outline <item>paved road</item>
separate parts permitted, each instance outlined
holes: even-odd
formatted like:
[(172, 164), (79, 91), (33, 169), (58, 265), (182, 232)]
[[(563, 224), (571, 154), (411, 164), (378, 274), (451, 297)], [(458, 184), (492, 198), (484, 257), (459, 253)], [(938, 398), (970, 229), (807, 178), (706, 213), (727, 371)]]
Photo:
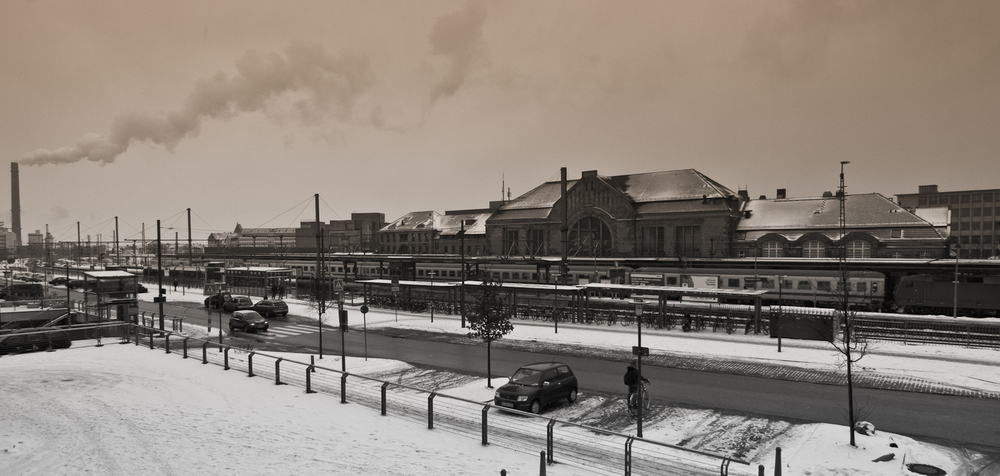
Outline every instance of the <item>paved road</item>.
[[(846, 387), (840, 386), (645, 365), (643, 371), (652, 382), (651, 397), (658, 401), (786, 418), (842, 424), (845, 420)], [(1000, 400), (889, 390), (855, 389), (858, 402), (877, 405), (873, 417), (879, 429), (902, 434), (1000, 448)], [(486, 349), (482, 346), (388, 337), (371, 332), (367, 333), (367, 356), (394, 359), (467, 373), (486, 374)], [(494, 348), (492, 352), (492, 376), (507, 376), (524, 363), (557, 360), (570, 364), (580, 378), (581, 391), (617, 395), (625, 391), (621, 381), (626, 364), (614, 361)], [(253, 341), (256, 348), (289, 351), (318, 352), (319, 336), (315, 324), (305, 325), (272, 320), (272, 330), (264, 335), (237, 333), (226, 342)], [(346, 336), (347, 354), (362, 357), (366, 353), (364, 333), (351, 330)], [(323, 350), (326, 355), (341, 353), (340, 332), (327, 326), (323, 333)], [(205, 308), (171, 304), (167, 314), (187, 316), (191, 319), (206, 319)], [(156, 306), (145, 302), (139, 308), (148, 312)], [(213, 327), (219, 322), (217, 311), (213, 316)]]

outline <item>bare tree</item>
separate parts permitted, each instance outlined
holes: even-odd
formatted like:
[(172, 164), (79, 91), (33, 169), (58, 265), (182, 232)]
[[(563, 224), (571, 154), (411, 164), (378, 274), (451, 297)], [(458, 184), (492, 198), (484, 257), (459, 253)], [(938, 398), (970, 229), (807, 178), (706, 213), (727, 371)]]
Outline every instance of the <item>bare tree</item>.
[(475, 296), (475, 302), (468, 315), (469, 326), (475, 336), (487, 343), (487, 364), (488, 388), (493, 388), (491, 382), (491, 343), (501, 338), (513, 330), (507, 305), (506, 306), (507, 296), (502, 290), (502, 282), (493, 282), (487, 274), (484, 278)]
[[(869, 342), (861, 333), (857, 332), (856, 322), (858, 315), (857, 307), (851, 308), (851, 293), (845, 272), (841, 277), (841, 282), (838, 291), (838, 307), (834, 321), (835, 329), (831, 336), (830, 343), (838, 353), (839, 364), (846, 367), (846, 373), (848, 396), (848, 407), (847, 411), (850, 429), (850, 446), (856, 446), (855, 437), (856, 431), (855, 427), (859, 416), (854, 394), (853, 366), (865, 357), (869, 348)], [(840, 332), (836, 332), (838, 324)]]

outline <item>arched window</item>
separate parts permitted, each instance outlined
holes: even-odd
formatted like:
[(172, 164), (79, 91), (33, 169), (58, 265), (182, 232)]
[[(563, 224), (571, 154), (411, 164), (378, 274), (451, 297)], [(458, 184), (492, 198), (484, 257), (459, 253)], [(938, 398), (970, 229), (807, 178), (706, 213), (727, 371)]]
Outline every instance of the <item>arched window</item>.
[(762, 246), (762, 257), (783, 257), (783, 247), (781, 243), (777, 241), (766, 241)]
[(847, 258), (871, 258), (871, 245), (869, 242), (861, 240), (854, 240), (847, 243)]
[(607, 225), (597, 218), (593, 217), (587, 217), (580, 220), (573, 225), (569, 231), (569, 251), (579, 256), (608, 256), (613, 255), (613, 248), (611, 232)]
[(806, 242), (803, 247), (803, 258), (825, 258), (825, 245), (823, 242), (816, 240), (812, 240)]

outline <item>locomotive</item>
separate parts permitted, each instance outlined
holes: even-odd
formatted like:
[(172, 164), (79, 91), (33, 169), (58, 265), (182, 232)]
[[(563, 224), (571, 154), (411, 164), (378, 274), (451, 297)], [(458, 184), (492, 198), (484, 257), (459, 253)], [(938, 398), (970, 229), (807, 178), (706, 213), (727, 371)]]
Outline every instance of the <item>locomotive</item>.
[(958, 276), (957, 284), (954, 276), (921, 274), (902, 277), (895, 293), (895, 303), (907, 314), (925, 314), (958, 315), (982, 317), (996, 317), (1000, 308), (1000, 277), (990, 276)]

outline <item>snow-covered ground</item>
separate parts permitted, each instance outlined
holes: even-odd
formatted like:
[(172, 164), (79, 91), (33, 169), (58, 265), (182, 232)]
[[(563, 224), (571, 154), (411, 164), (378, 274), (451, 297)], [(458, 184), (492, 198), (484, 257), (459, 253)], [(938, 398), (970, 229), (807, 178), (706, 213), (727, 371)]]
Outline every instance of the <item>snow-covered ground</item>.
[[(188, 472), (213, 474), (498, 474), (502, 468), (510, 475), (539, 473), (539, 456), (492, 445), (483, 448), (477, 439), (426, 428), (423, 424), (387, 417), (354, 404), (340, 405), (337, 396), (307, 395), (300, 388), (272, 385), (264, 381), (134, 346), (105, 345), (99, 348), (80, 344), (64, 351), (0, 357), (0, 373), (6, 382), (0, 404), (0, 466), (5, 474), (178, 474)], [(781, 427), (769, 429), (771, 437), (748, 453), (753, 466), (730, 467), (730, 474), (756, 474), (757, 464), (763, 464), (772, 475), (775, 448), (782, 448), (784, 474), (835, 475), (906, 475), (906, 464), (919, 463), (943, 468), (949, 475), (972, 474), (994, 458), (955, 446), (942, 446), (879, 431), (873, 436), (858, 435), (858, 447), (848, 446), (846, 429), (838, 425), (761, 422)], [(881, 343), (862, 362), (864, 370), (928, 379), (947, 385), (990, 392), (1000, 391), (1000, 351)], [(824, 343), (784, 340), (781, 354), (772, 339), (740, 335), (644, 331), (642, 343), (656, 353), (715, 356), (759, 362), (763, 361), (823, 369), (837, 369), (835, 353)], [(612, 348), (629, 348), (635, 344), (635, 328), (560, 325), (557, 334), (551, 324), (533, 325), (515, 321), (515, 331), (504, 339), (573, 343)], [(351, 306), (351, 327), (391, 326), (465, 334), (454, 316), (414, 315), (373, 308), (365, 318)], [(709, 410), (672, 409), (668, 420), (644, 428), (644, 437), (670, 443), (695, 439), (707, 420), (721, 418)], [(484, 379), (447, 391), (454, 395), (474, 400), (490, 400), (492, 393)], [(349, 358), (347, 365), (352, 372), (382, 371), (399, 363)], [(568, 463), (547, 467), (547, 475), (597, 474)], [(169, 292), (168, 301), (201, 303), (200, 291)], [(316, 316), (306, 303), (289, 302), (293, 315)], [(204, 328), (189, 320), (185, 329), (192, 334), (204, 333)], [(889, 454), (895, 454), (890, 461), (872, 461)]]

